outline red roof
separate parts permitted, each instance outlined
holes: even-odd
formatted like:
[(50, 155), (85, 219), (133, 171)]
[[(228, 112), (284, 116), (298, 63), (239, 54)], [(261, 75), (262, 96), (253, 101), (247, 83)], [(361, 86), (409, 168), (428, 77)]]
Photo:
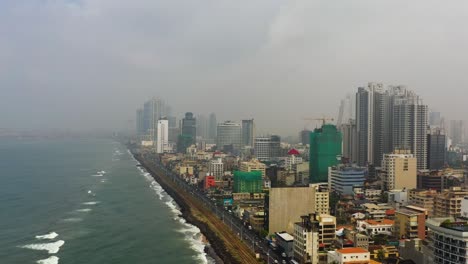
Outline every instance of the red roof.
[(292, 149), (288, 151), (288, 155), (299, 155), (301, 154), (297, 151), (299, 150), (297, 150), (293, 148), (294, 149)]
[(395, 210), (389, 209), (390, 210), (386, 210), (386, 215), (395, 215)]

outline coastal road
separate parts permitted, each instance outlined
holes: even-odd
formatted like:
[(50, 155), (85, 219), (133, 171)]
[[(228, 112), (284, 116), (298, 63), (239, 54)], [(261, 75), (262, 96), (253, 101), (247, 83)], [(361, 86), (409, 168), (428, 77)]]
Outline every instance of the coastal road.
[(229, 228), (226, 223), (225, 223), (204, 204), (202, 200), (194, 199), (194, 190), (190, 190), (186, 184), (178, 184), (168, 175), (166, 170), (162, 168), (154, 161), (154, 157), (147, 157), (143, 159), (146, 166), (153, 173), (158, 175), (159, 180), (164, 184), (175, 190), (180, 197), (188, 206), (194, 216), (199, 218), (202, 217), (204, 221), (224, 243), (231, 255), (239, 258), (240, 263), (258, 263), (258, 262), (253, 253), (245, 243), (233, 232)]

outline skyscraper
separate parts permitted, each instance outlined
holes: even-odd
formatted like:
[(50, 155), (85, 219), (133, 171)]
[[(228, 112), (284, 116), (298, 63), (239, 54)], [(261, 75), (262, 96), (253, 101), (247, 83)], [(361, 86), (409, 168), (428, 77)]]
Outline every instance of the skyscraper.
[(306, 129), (305, 129), (301, 131), (300, 134), (301, 143), (304, 145), (310, 144), (310, 133), (313, 131)]
[(427, 163), (428, 169), (433, 170), (439, 170), (443, 168), (445, 164), (446, 144), (446, 138), (441, 129), (437, 128), (429, 132), (427, 136), (427, 147), (428, 151), (427, 158)]
[(310, 135), (310, 155), (309, 164), (310, 178), (309, 182), (312, 183), (328, 182), (328, 168), (337, 165), (340, 161), (342, 153), (342, 135), (333, 124), (324, 124), (321, 128), (317, 128)]
[(427, 142), (427, 105), (423, 104), (421, 99), (412, 91), (403, 86), (391, 86), (385, 91), (382, 84), (373, 83), (369, 83), (367, 87), (358, 88), (356, 95), (356, 119), (357, 141), (357, 164), (362, 165), (371, 164), (375, 166), (380, 166), (382, 159), (384, 153), (390, 153), (398, 149), (409, 149), (418, 159), (418, 168), (422, 169), (426, 168)]
[(144, 125), (143, 109), (139, 108), (136, 112), (136, 132), (137, 136), (141, 136), (144, 135)]
[(230, 121), (226, 121), (223, 123), (221, 123), (217, 125), (217, 138), (216, 142), (217, 148), (221, 150), (229, 147), (232, 146), (232, 149), (239, 150), (241, 145), (241, 124)]
[(452, 144), (454, 145), (459, 144), (464, 142), (464, 133), (465, 135), (464, 121), (462, 120), (451, 120), (450, 123), (450, 136), (452, 140)]
[(169, 123), (167, 119), (160, 119), (162, 120), (158, 120), (157, 129), (157, 134), (158, 136), (156, 142), (156, 152), (159, 153), (163, 153), (167, 151), (168, 149), (169, 143), (169, 139), (168, 135), (169, 131)]
[(196, 118), (194, 118), (193, 113), (189, 112), (188, 112), (184, 114), (186, 115), (185, 116), (182, 121), (182, 135), (191, 138), (191, 144), (195, 144), (196, 142)]
[(340, 132), (342, 133), (343, 139), (343, 158), (344, 158), (350, 163), (357, 163), (358, 154), (357, 137), (357, 132), (356, 123), (354, 119), (349, 119), (346, 123), (342, 123), (339, 127)]
[(203, 139), (208, 139), (209, 126), (208, 128), (209, 123), (208, 120), (205, 115), (201, 114), (199, 116), (198, 114), (196, 125), (197, 123), (197, 136)]
[(208, 126), (208, 138), (213, 140), (216, 139), (217, 133), (217, 122), (215, 113), (211, 113), (209, 117)]
[(247, 120), (242, 120), (242, 146), (245, 146), (254, 147), (254, 134), (255, 132), (254, 121), (253, 119), (249, 119)]
[(397, 98), (394, 100), (393, 113), (393, 133), (392, 137), (393, 141), (393, 150), (410, 150), (412, 154), (414, 154), (417, 160), (417, 169), (427, 169), (427, 129), (428, 107), (422, 103), (422, 101), (418, 96), (411, 92), (409, 92), (406, 96)]
[(432, 127), (442, 127), (441, 124), (442, 120), (440, 112), (436, 112), (432, 111), (429, 114), (429, 125)]
[(166, 115), (166, 109), (165, 102), (159, 98), (155, 97), (144, 103), (143, 112), (143, 125), (144, 133), (149, 136), (150, 141), (155, 141), (157, 137), (157, 121)]
[(356, 96), (356, 122), (357, 144), (358, 148), (356, 162), (362, 166), (369, 164), (380, 165), (381, 159), (385, 150), (385, 146), (384, 139), (386, 135), (386, 128), (388, 117), (385, 115), (388, 107), (388, 99), (383, 88), (383, 84), (379, 83), (369, 83), (367, 87), (359, 87)]

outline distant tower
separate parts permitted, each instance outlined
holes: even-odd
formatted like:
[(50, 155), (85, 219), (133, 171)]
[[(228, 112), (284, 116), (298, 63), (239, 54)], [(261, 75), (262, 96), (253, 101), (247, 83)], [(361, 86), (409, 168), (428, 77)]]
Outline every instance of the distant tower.
[(156, 152), (159, 153), (163, 153), (167, 151), (168, 149), (169, 143), (169, 139), (168, 135), (169, 131), (169, 123), (167, 119), (163, 119), (158, 121), (157, 127), (157, 131), (158, 137), (156, 141)]
[(144, 128), (143, 113), (143, 109), (139, 108), (136, 112), (136, 132), (137, 136), (141, 136), (144, 135)]
[(433, 170), (439, 170), (443, 168), (445, 164), (446, 146), (446, 136), (442, 132), (442, 128), (436, 128), (428, 133), (427, 138), (427, 146), (428, 150), (427, 159), (427, 163), (428, 169)]
[(217, 149), (223, 150), (232, 146), (232, 149), (237, 150), (239, 150), (241, 145), (241, 124), (229, 121), (226, 121), (226, 122), (218, 124), (217, 129), (217, 139), (216, 141)]
[(250, 119), (246, 120), (242, 120), (242, 146), (248, 146), (253, 148), (254, 146), (254, 138), (255, 130), (254, 121), (253, 119)]
[(157, 137), (157, 121), (166, 115), (165, 111), (166, 113), (167, 107), (166, 109), (165, 103), (162, 99), (154, 97), (150, 100), (144, 103), (143, 112), (143, 125), (144, 133), (149, 136), (150, 141), (155, 141)]
[(310, 135), (310, 156), (309, 163), (310, 183), (315, 183), (328, 182), (328, 168), (336, 165), (340, 163), (342, 152), (342, 135), (333, 124), (324, 124), (321, 128), (317, 128)]
[(216, 139), (217, 134), (217, 121), (215, 113), (211, 113), (209, 117), (208, 126), (208, 138), (213, 140)]
[(196, 142), (196, 120), (191, 112), (187, 112), (185, 115), (185, 116), (182, 121), (182, 135), (191, 138), (191, 144), (195, 144)]

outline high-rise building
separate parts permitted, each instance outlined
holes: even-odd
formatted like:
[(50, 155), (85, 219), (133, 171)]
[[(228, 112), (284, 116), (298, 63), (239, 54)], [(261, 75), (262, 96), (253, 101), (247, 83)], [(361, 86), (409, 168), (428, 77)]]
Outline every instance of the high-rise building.
[(209, 126), (208, 128), (209, 123), (208, 120), (205, 115), (200, 114), (197, 118), (196, 124), (197, 130), (196, 128), (197, 136), (200, 137), (202, 139), (208, 139)]
[(143, 109), (139, 108), (136, 112), (136, 132), (137, 136), (141, 136), (144, 135), (145, 132), (144, 127), (144, 123)]
[(361, 166), (371, 164), (379, 166), (383, 155), (386, 151), (386, 147), (384, 141), (387, 135), (388, 115), (388, 97), (385, 92), (381, 83), (369, 83), (367, 87), (359, 87), (356, 96), (356, 128), (358, 152), (357, 163)]
[(211, 113), (209, 117), (208, 124), (208, 138), (214, 140), (216, 139), (217, 133), (217, 122), (215, 113)]
[(428, 169), (433, 170), (439, 170), (443, 168), (445, 164), (446, 146), (446, 138), (441, 129), (433, 129), (428, 133), (427, 138), (427, 165)]
[(254, 154), (257, 159), (261, 161), (268, 161), (277, 159), (280, 155), (281, 145), (281, 140), (280, 136), (274, 135), (270, 135), (272, 136), (266, 136), (256, 137), (255, 141)]
[(253, 119), (250, 119), (246, 120), (242, 120), (242, 146), (254, 147), (255, 128)]
[(310, 156), (309, 160), (310, 172), (310, 183), (328, 182), (328, 167), (334, 166), (340, 163), (342, 152), (342, 136), (335, 126), (330, 124), (324, 124), (321, 128), (317, 128), (310, 135)]
[(442, 128), (442, 121), (441, 114), (442, 113), (438, 112), (431, 111), (429, 114), (429, 125), (432, 127), (437, 127)]
[(148, 136), (151, 141), (155, 141), (157, 137), (157, 121), (166, 115), (165, 110), (166, 112), (166, 106), (164, 101), (159, 98), (155, 97), (144, 103), (143, 112), (143, 129)]
[(427, 105), (422, 104), (422, 100), (412, 92), (410, 92), (404, 97), (395, 98), (393, 109), (393, 150), (401, 149), (404, 150), (409, 150), (413, 153), (417, 160), (417, 165), (418, 169), (427, 169), (427, 117), (428, 109)]
[(355, 119), (349, 119), (347, 122), (343, 123), (339, 126), (339, 129), (342, 134), (343, 138), (343, 153), (342, 155), (345, 160), (349, 163), (357, 163), (358, 159), (357, 131)]
[(189, 112), (188, 111), (185, 115), (185, 116), (182, 121), (182, 135), (191, 138), (191, 144), (195, 144), (196, 142), (196, 118), (194, 118), (193, 113)]
[(450, 123), (450, 137), (452, 140), (452, 144), (455, 145), (459, 144), (464, 142), (464, 137), (465, 133), (464, 122), (463, 120), (451, 120)]
[(382, 166), (383, 186), (385, 190), (404, 189), (411, 189), (416, 188), (417, 180), (417, 174), (416, 159), (413, 154), (408, 151), (396, 151), (390, 154), (385, 154), (382, 162)]
[(310, 144), (310, 133), (313, 131), (306, 129), (305, 129), (301, 131), (300, 134), (301, 143), (304, 145), (306, 145)]
[(230, 121), (226, 121), (223, 123), (221, 123), (217, 125), (217, 134), (216, 141), (217, 149), (223, 150), (222, 149), (233, 147), (232, 148), (232, 149), (237, 150), (239, 150), (241, 145), (241, 124)]
[(158, 120), (157, 129), (157, 134), (158, 136), (156, 142), (156, 152), (159, 153), (163, 153), (167, 151), (168, 151), (169, 145), (169, 135), (168, 137), (169, 129), (169, 123), (167, 119), (160, 119), (162, 120)]
[(406, 149), (410, 150), (418, 160), (418, 169), (425, 169), (427, 160), (427, 138), (426, 140), (428, 112), (427, 107), (417, 95), (403, 86), (390, 86), (386, 91), (381, 83), (369, 83), (368, 87), (361, 87), (356, 94), (356, 123), (358, 154), (357, 161), (359, 165), (371, 164), (375, 166), (379, 167), (384, 153), (389, 153), (395, 150), (402, 149)]

